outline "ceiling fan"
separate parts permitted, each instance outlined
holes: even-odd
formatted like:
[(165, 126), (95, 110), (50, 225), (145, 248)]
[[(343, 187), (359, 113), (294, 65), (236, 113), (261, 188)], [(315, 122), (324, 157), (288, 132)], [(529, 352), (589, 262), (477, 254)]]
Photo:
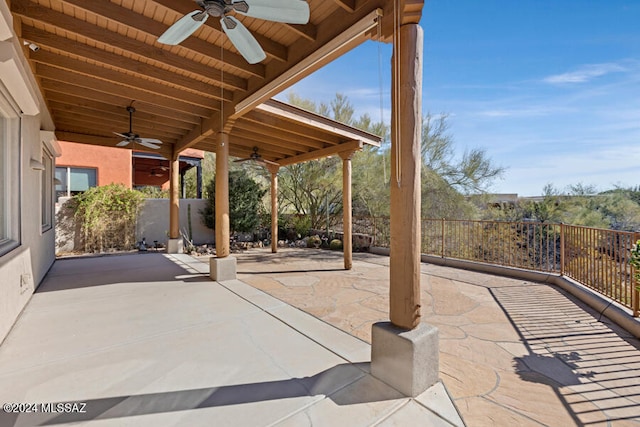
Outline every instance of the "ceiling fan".
[(151, 138), (143, 138), (139, 137), (139, 135), (132, 132), (132, 114), (137, 110), (132, 106), (125, 107), (129, 113), (129, 131), (124, 133), (112, 132), (121, 137), (126, 138), (122, 141), (115, 145), (121, 148), (128, 145), (133, 142), (152, 149), (158, 149), (161, 147), (158, 145), (163, 143), (160, 140)]
[(264, 159), (258, 152), (258, 147), (253, 147), (253, 153), (251, 153), (249, 157), (235, 160), (234, 162), (238, 162), (253, 161), (260, 164), (265, 165), (279, 165), (278, 163), (268, 160)]
[(232, 11), (251, 17), (277, 22), (296, 24), (306, 24), (309, 20), (309, 4), (304, 0), (194, 0), (203, 9), (191, 12), (177, 21), (158, 38), (158, 42), (170, 45), (176, 45), (180, 43), (202, 26), (209, 16), (221, 17), (220, 22), (223, 30), (244, 58), (251, 64), (257, 63), (266, 58), (266, 54), (255, 38), (243, 24), (234, 17), (226, 14)]

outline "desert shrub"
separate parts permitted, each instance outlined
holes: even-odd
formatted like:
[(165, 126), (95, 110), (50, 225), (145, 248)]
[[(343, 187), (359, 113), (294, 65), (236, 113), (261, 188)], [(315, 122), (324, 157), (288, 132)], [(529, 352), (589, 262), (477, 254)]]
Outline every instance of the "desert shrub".
[(80, 224), (84, 241), (84, 251), (89, 252), (102, 252), (107, 249), (120, 250), (128, 250), (133, 248), (136, 242), (135, 231), (137, 217), (143, 198), (142, 194), (134, 190), (129, 189), (121, 184), (111, 184), (106, 186), (94, 187), (74, 197), (76, 210), (75, 215)]
[(330, 249), (333, 250), (341, 250), (343, 249), (343, 245), (342, 241), (338, 239), (335, 239), (330, 242)]

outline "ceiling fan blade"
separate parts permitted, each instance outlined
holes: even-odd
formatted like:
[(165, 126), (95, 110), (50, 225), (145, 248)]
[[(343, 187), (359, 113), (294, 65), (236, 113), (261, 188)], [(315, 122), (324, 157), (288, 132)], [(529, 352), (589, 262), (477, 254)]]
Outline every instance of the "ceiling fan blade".
[(204, 24), (208, 17), (207, 13), (201, 10), (196, 10), (184, 16), (176, 22), (170, 27), (158, 38), (158, 42), (169, 45), (176, 45), (182, 42)]
[(243, 162), (248, 161), (253, 159), (249, 157), (250, 158), (243, 158), (234, 160), (234, 162)]
[(122, 133), (114, 132), (112, 132), (116, 135), (123, 138), (128, 138), (128, 135)]
[(118, 147), (123, 147), (129, 144), (130, 144), (131, 141), (129, 140), (124, 140), (115, 145)]
[(250, 17), (268, 20), (270, 21), (297, 24), (304, 24), (308, 23), (310, 14), (308, 2), (301, 0), (241, 0), (239, 1), (234, 1), (232, 5), (235, 11)]
[(270, 165), (279, 166), (279, 163), (262, 158), (261, 157), (261, 161), (266, 164)]
[(155, 145), (144, 141), (135, 141), (139, 144), (148, 148), (153, 149), (160, 149), (160, 146)]
[(245, 26), (232, 16), (224, 16), (221, 20), (221, 25), (224, 31), (230, 40), (249, 64), (254, 64), (258, 63), (266, 58), (266, 54), (253, 36)]
[(138, 141), (141, 142), (146, 142), (148, 143), (161, 145), (163, 142), (160, 140), (152, 138), (138, 138)]

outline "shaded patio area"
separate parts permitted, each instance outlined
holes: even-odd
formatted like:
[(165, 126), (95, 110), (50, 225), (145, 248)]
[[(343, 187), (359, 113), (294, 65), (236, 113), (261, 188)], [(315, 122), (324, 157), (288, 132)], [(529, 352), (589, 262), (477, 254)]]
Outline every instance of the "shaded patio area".
[[(452, 397), (468, 426), (570, 426), (640, 425), (640, 342), (630, 334), (560, 289), (549, 285), (422, 263), (422, 320), (438, 327), (440, 332), (440, 377)], [(389, 258), (365, 253), (354, 254), (353, 271), (340, 270), (340, 253), (320, 250), (292, 250), (276, 255), (254, 250), (238, 255), (239, 279), (370, 343), (371, 324), (388, 317)]]
[(208, 279), (209, 261), (180, 254), (149, 253), (57, 260), (0, 348), (0, 402), (29, 404), (76, 403), (79, 413), (49, 412), (23, 413), (0, 412), (0, 426), (62, 425), (91, 421), (90, 425), (207, 425), (251, 426), (264, 425), (416, 425), (435, 426), (463, 425), (442, 384), (437, 384), (415, 399), (407, 398), (369, 374), (370, 345), (236, 279), (219, 284)]

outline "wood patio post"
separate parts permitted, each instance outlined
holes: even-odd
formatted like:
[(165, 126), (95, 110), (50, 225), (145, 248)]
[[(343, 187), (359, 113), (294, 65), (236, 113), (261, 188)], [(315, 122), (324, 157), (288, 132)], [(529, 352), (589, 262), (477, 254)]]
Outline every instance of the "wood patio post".
[(392, 120), (390, 230), (391, 235), (390, 248), (390, 319), (393, 325), (407, 330), (414, 329), (420, 322), (420, 265), (421, 233), (420, 220), (421, 198), (420, 172), (421, 164), (421, 143), (422, 113), (421, 108), (422, 86), (422, 29), (417, 23), (400, 26), (399, 35), (401, 50), (394, 46), (394, 55), (399, 55), (398, 67), (394, 67), (392, 91)]
[(217, 134), (216, 158), (215, 207), (216, 213), (215, 217), (216, 253), (216, 258), (224, 258), (229, 256), (230, 252), (230, 231), (229, 208), (229, 168), (228, 164), (229, 158), (229, 134), (221, 132)]
[(277, 200), (278, 190), (278, 178), (277, 174), (279, 169), (279, 165), (267, 165), (267, 168), (271, 174), (271, 187), (270, 191), (271, 201), (271, 253), (277, 253), (278, 243), (278, 204)]
[(167, 253), (181, 253), (183, 249), (183, 243), (180, 235), (179, 224), (179, 200), (180, 196), (179, 169), (179, 152), (173, 151), (170, 160), (170, 179), (169, 185), (170, 207), (169, 230), (169, 238), (167, 248)]
[(343, 242), (344, 268), (347, 270), (352, 269), (352, 170), (351, 159), (355, 151), (346, 151), (339, 154), (343, 161)]

